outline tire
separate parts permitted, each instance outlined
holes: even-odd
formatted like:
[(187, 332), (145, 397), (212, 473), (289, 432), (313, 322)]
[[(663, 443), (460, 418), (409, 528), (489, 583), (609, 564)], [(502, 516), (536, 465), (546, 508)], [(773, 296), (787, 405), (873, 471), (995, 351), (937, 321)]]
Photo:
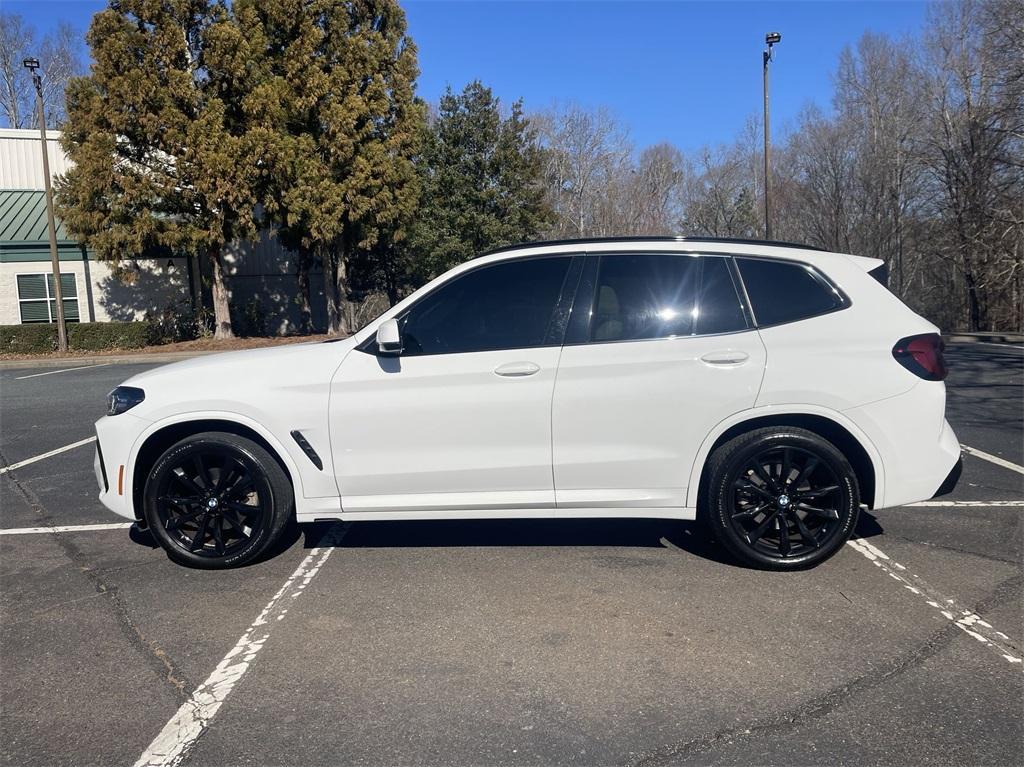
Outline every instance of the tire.
[(738, 436), (716, 449), (709, 459), (706, 519), (713, 533), (731, 554), (743, 563), (760, 569), (793, 570), (815, 566), (832, 556), (850, 537), (859, 517), (860, 499), (856, 475), (847, 459), (835, 446), (815, 433), (800, 428), (766, 427)]
[(156, 462), (147, 477), (143, 494), (144, 516), (153, 535), (173, 561), (186, 566), (205, 569), (225, 569), (251, 563), (278, 538), (293, 514), (294, 498), (290, 480), (276, 459), (262, 446), (251, 440), (231, 433), (207, 432), (187, 437), (170, 447)]

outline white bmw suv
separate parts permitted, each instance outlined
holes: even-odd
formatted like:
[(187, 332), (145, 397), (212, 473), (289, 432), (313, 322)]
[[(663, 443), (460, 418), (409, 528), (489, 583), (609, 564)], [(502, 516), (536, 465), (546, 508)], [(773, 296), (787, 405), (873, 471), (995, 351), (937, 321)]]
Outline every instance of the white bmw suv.
[(796, 569), (819, 563), (834, 553), (853, 532), (860, 508), (891, 507), (949, 492), (960, 474), (960, 445), (945, 418), (945, 373), (939, 329), (904, 306), (877, 280), (882, 261), (782, 244), (683, 238), (646, 238), (531, 244), (502, 249), (461, 265), (432, 281), (348, 339), (202, 357), (141, 373), (110, 392), (107, 416), (97, 422), (96, 472), (103, 504), (148, 528), (174, 561), (207, 569), (240, 565), (261, 556), (293, 516), (299, 523), (326, 520), (649, 517), (704, 521), (737, 559), (759, 568)]

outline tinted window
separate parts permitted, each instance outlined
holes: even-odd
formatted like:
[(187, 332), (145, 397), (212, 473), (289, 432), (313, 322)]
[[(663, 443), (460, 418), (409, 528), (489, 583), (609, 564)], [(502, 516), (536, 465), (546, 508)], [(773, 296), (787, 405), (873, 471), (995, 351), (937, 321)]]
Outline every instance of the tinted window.
[(559, 257), (510, 261), (478, 269), (455, 279), (436, 290), (414, 306), (403, 321), (403, 353), (407, 355), (455, 353), (530, 347), (545, 344), (552, 313), (559, 298), (572, 257)]
[(686, 335), (729, 332), (745, 328), (746, 324), (726, 262), (723, 258), (657, 255), (602, 256), (600, 266), (591, 325), (590, 340), (595, 342), (644, 339)]
[(790, 322), (833, 311), (846, 305), (843, 297), (812, 268), (800, 264), (765, 260), (737, 259), (739, 267), (758, 325), (763, 326)]

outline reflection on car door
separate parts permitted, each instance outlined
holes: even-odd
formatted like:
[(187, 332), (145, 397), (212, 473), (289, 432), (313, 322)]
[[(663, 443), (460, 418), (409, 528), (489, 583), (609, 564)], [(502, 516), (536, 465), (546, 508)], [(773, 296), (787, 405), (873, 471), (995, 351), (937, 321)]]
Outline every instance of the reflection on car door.
[(564, 324), (583, 259), (561, 256), (512, 260), (486, 265), (450, 279), (419, 301), (399, 319), (405, 351), (398, 357), (376, 356), (374, 343), (349, 355), (332, 383), (330, 421), (334, 463), (344, 512), (417, 511), (448, 511), (555, 506), (551, 465), (551, 401)]
[[(732, 268), (727, 258), (661, 254), (592, 256), (583, 279), (559, 365), (552, 410), (554, 476), (557, 508), (616, 507), (685, 507), (688, 479), (697, 451), (707, 434), (728, 414), (753, 407), (764, 371), (765, 349), (756, 330), (751, 329), (734, 281)], [(592, 308), (582, 298), (586, 288), (594, 295)]]

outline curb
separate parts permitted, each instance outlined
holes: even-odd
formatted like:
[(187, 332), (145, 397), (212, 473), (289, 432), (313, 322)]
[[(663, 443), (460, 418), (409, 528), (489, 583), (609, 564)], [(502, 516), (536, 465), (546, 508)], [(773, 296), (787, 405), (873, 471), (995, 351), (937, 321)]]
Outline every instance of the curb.
[(145, 353), (135, 354), (52, 357), (28, 359), (0, 360), (0, 370), (35, 368), (61, 367), (72, 368), (78, 366), (86, 367), (101, 364), (123, 364), (168, 363), (206, 355), (225, 353), (224, 351), (196, 351), (192, 352)]
[(1024, 343), (1024, 334), (1008, 333), (984, 332), (970, 333), (972, 332), (951, 332), (942, 335), (947, 342), (977, 342), (996, 343), (1019, 344)]

